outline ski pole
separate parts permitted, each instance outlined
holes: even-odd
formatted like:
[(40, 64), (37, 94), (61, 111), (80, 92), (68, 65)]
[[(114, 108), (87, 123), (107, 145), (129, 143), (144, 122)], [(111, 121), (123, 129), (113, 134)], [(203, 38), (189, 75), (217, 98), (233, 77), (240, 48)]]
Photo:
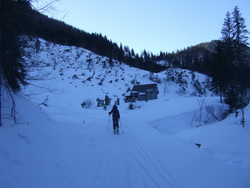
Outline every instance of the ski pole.
[(123, 127), (121, 123), (121, 120), (119, 118), (121, 128), (124, 134), (124, 130)]
[(110, 119), (110, 115), (109, 114), (108, 125), (107, 130), (109, 130)]

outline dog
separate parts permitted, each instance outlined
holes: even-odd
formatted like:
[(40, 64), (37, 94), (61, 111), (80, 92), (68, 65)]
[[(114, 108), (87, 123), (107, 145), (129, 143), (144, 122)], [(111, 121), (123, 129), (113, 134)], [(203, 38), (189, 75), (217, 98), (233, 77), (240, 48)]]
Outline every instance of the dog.
[(199, 148), (201, 147), (201, 144), (197, 143), (194, 144)]

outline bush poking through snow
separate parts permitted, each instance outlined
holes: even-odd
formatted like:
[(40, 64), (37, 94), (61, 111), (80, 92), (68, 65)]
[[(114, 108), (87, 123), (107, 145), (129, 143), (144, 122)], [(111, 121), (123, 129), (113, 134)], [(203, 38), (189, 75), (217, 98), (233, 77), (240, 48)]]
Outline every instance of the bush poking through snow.
[(43, 106), (48, 107), (48, 104), (49, 96), (47, 96), (42, 103), (38, 104), (38, 106)]
[(75, 73), (72, 77), (72, 79), (78, 79), (78, 77)]
[(227, 117), (228, 108), (224, 105), (210, 105), (205, 103), (205, 99), (201, 99), (200, 101), (199, 99), (199, 107), (198, 109), (194, 111), (194, 115), (192, 120), (192, 124), (196, 124), (197, 127), (199, 127), (206, 124), (210, 124), (219, 121), (221, 121)]
[(207, 114), (207, 123), (211, 122), (220, 121), (224, 120), (227, 116), (227, 110), (224, 109), (226, 108), (222, 106), (218, 106), (206, 105), (205, 108), (205, 110)]
[(89, 98), (87, 99), (85, 99), (81, 104), (82, 108), (90, 108), (93, 104), (92, 100)]

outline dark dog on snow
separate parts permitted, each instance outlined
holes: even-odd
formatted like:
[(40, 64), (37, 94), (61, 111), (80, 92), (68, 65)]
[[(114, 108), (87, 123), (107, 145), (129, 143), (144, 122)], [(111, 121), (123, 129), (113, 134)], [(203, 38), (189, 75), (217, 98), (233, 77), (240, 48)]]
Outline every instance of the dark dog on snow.
[(199, 148), (201, 147), (201, 144), (197, 143), (194, 144)]

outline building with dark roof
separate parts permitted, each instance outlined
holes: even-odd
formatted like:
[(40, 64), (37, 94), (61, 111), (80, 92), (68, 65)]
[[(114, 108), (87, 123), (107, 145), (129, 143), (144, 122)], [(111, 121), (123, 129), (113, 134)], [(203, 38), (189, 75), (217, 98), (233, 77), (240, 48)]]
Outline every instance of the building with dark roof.
[(146, 101), (150, 100), (157, 99), (159, 92), (157, 84), (145, 84), (141, 85), (134, 85), (132, 89), (133, 90), (128, 91), (126, 95), (125, 96), (125, 102), (135, 102), (137, 100), (142, 101)]

